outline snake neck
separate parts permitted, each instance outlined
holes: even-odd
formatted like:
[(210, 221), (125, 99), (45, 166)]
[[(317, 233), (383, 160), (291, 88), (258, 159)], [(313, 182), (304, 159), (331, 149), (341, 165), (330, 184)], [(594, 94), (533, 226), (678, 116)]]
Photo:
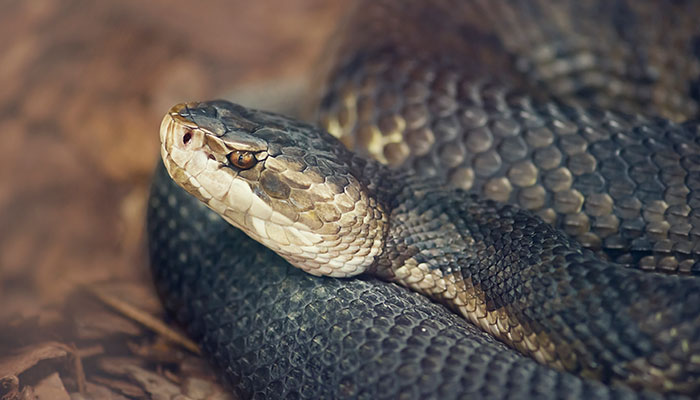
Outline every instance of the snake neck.
[[(388, 221), (383, 250), (369, 270), (373, 274), (387, 280), (394, 281), (412, 289), (430, 295), (436, 295), (435, 288), (443, 286), (439, 281), (444, 280), (445, 273), (466, 268), (465, 262), (474, 248), (475, 240), (463, 230), (463, 224), (469, 217), (464, 210), (470, 202), (476, 200), (465, 192), (447, 188), (442, 181), (433, 182), (402, 176), (405, 182), (402, 186), (395, 185), (395, 190), (382, 193), (386, 201)], [(387, 182), (399, 182), (399, 177), (388, 177)], [(495, 203), (487, 202), (494, 207)]]

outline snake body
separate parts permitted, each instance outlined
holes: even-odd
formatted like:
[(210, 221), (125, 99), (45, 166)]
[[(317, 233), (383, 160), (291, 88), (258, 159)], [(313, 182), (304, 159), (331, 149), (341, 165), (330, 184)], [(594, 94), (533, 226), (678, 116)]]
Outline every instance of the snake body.
[[(577, 36), (589, 28), (573, 26), (574, 35), (561, 35), (563, 27), (571, 28), (573, 2), (553, 7), (554, 20), (543, 19), (537, 2), (406, 3), (404, 8), (388, 0), (361, 10), (365, 18), (351, 18), (344, 29), (365, 34), (345, 35), (336, 48), (338, 62), (328, 67), (329, 82), (319, 110), (324, 126), (352, 148), (392, 165), (394, 169), (352, 152), (324, 131), (288, 118), (220, 101), (177, 105), (164, 118), (161, 131), (163, 161), (172, 179), (226, 220), (301, 269), (316, 275), (347, 277), (362, 273), (397, 282), (447, 305), (473, 324), (472, 328), (406, 292), (373, 280), (310, 278), (283, 265), (282, 260), (251, 243), (180, 190), (160, 170), (153, 186), (148, 217), (151, 258), (156, 283), (165, 302), (242, 395), (367, 397), (474, 395), (491, 396), (583, 397), (654, 396), (633, 390), (693, 394), (700, 392), (700, 281), (694, 275), (700, 271), (700, 138), (698, 125), (590, 107), (613, 104), (626, 111), (657, 110), (676, 120), (696, 112), (692, 98), (660, 108), (657, 96), (643, 96), (639, 84), (658, 85), (633, 69), (609, 69), (626, 92), (593, 85), (585, 66), (619, 48), (616, 40), (595, 46)], [(519, 10), (522, 28), (540, 18), (536, 33), (514, 35), (508, 30), (485, 31), (483, 22), (469, 20), (480, 10), (493, 21), (510, 18)], [(561, 76), (546, 74), (548, 38), (559, 46), (554, 59), (564, 59)], [(540, 46), (539, 56), (510, 63), (528, 43)], [(633, 58), (656, 43), (651, 34), (625, 54)], [(645, 8), (623, 8), (620, 0), (617, 12), (643, 20)], [(488, 72), (504, 77), (504, 85), (481, 79)], [(590, 15), (610, 15), (604, 7), (588, 7)], [(697, 61), (676, 66), (691, 76)], [(494, 338), (551, 369), (509, 351)], [(377, 25), (389, 32), (375, 41)], [(425, 46), (427, 31), (435, 46)], [(639, 271), (652, 268), (674, 274)], [(616, 35), (628, 39), (629, 30)]]

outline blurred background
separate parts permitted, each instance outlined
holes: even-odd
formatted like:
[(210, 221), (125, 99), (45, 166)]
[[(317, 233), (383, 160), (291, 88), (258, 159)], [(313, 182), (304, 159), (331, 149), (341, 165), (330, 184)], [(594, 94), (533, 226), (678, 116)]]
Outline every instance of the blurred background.
[(88, 0), (0, 0), (0, 149), (0, 399), (73, 399), (92, 398), (229, 399), (210, 371), (179, 334), (161, 323), (164, 315), (152, 288), (145, 251), (144, 214), (150, 176), (158, 158), (158, 129), (161, 117), (171, 105), (182, 101), (226, 97), (261, 108), (288, 109), (305, 90), (308, 77), (345, 6), (341, 0), (270, 0), (263, 2), (220, 0), (189, 2), (181, 0), (119, 0), (95, 2)]

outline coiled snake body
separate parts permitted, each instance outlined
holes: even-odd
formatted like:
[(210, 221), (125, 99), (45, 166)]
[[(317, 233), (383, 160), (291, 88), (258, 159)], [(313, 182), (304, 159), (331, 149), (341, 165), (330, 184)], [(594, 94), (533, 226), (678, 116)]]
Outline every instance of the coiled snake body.
[[(326, 132), (288, 118), (219, 101), (173, 106), (161, 125), (162, 157), (172, 179), (217, 213), (211, 212), (174, 185), (161, 168), (156, 175), (149, 205), (148, 227), (154, 279), (168, 309), (184, 324), (239, 394), (298, 397), (610, 397), (700, 394), (700, 281), (695, 275), (700, 272), (700, 126), (695, 122), (673, 123), (644, 111), (680, 121), (697, 113), (696, 91), (700, 45), (692, 20), (700, 14), (692, 3), (563, 2), (545, 6), (537, 2), (383, 2), (365, 3), (348, 19), (334, 48), (319, 114), (325, 128), (363, 156), (352, 152)], [(364, 273), (365, 279), (314, 278), (295, 269), (221, 220), (217, 214), (297, 267), (318, 276), (349, 277)], [(472, 326), (421, 297), (367, 276), (393, 281), (440, 302), (462, 315)]]

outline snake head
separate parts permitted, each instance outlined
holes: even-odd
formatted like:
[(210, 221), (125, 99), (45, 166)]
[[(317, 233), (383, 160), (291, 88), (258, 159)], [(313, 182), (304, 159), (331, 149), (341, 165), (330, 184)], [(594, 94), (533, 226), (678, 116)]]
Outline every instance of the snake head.
[(354, 155), (332, 136), (312, 126), (276, 114), (248, 109), (226, 101), (177, 104), (164, 117), (160, 129), (162, 158), (170, 175), (178, 184), (228, 221), (282, 256), (296, 266), (312, 274), (344, 277), (361, 273), (371, 265), (382, 249), (386, 226), (386, 214), (373, 193), (368, 171), (379, 167)]

